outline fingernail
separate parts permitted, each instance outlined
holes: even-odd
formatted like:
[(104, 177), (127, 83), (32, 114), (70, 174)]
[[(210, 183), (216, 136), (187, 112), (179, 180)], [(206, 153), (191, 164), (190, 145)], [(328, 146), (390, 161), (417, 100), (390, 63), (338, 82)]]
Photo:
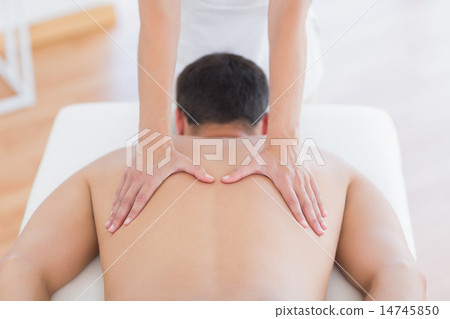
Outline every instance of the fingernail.
[(222, 178), (224, 179), (229, 179), (230, 177), (231, 176), (227, 175)]
[(129, 217), (125, 220), (124, 224), (127, 225), (131, 222), (131, 218)]
[(309, 227), (308, 226), (308, 225), (305, 220), (303, 220), (299, 223), (305, 228)]
[(327, 229), (327, 225), (323, 220), (321, 224), (322, 226), (322, 227), (324, 230)]
[(105, 228), (109, 228), (109, 227), (111, 223), (112, 222), (108, 220), (105, 225)]
[(115, 228), (114, 224), (113, 226), (112, 224), (111, 226), (108, 230), (111, 232), (113, 232)]
[(324, 210), (324, 215), (325, 217), (329, 215), (328, 214), (326, 210)]

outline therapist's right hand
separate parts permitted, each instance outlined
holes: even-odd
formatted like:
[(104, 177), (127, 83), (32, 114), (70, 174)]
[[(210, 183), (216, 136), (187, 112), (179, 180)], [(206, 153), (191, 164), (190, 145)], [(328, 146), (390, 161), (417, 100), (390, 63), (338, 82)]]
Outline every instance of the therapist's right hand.
[[(123, 224), (128, 225), (139, 215), (159, 186), (171, 175), (178, 172), (185, 172), (192, 175), (202, 182), (210, 183), (214, 182), (214, 178), (210, 175), (200, 166), (193, 165), (192, 160), (187, 157), (176, 150), (171, 142), (169, 144), (169, 153), (166, 153), (165, 148), (161, 148), (153, 153), (153, 170), (152, 174), (146, 171), (146, 158), (138, 155), (134, 157), (144, 161), (144, 165), (136, 166), (136, 160), (133, 160), (133, 166), (126, 167), (116, 193), (109, 219), (105, 225), (110, 233), (116, 232)], [(168, 162), (158, 168), (156, 165), (168, 157)]]

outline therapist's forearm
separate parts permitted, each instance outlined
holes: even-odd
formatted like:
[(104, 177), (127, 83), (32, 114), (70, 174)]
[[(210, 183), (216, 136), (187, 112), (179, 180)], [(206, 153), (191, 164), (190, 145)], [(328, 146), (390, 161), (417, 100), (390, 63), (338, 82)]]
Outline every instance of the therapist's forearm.
[(138, 58), (140, 66), (138, 71), (140, 109), (140, 117), (139, 126), (140, 130), (147, 128), (164, 134), (169, 135), (170, 131), (170, 104), (172, 100), (169, 95), (173, 95), (172, 90), (179, 35), (180, 23), (180, 0), (158, 0), (154, 1), (144, 0), (139, 0), (141, 24), (139, 39), (139, 45)]
[(303, 96), (304, 76), (300, 76), (305, 73), (306, 63), (306, 47), (307, 43), (305, 26), (307, 14), (311, 0), (271, 0), (269, 6), (269, 33), (270, 55), (270, 103), (268, 133), (268, 137), (298, 137), (300, 126), (300, 118)]

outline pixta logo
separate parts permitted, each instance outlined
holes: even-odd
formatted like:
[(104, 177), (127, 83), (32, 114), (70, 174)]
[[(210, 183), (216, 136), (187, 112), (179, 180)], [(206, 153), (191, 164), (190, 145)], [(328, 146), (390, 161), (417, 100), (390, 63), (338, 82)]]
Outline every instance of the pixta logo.
[[(244, 166), (248, 165), (253, 161), (262, 166), (268, 165), (260, 153), (266, 142), (266, 138), (250, 139), (246, 138), (236, 139), (227, 139), (228, 143), (224, 143), (225, 139), (215, 138), (192, 138), (192, 161), (193, 165), (200, 165), (202, 157), (209, 161), (219, 161), (228, 160), (228, 164), (233, 166), (238, 164)], [(155, 169), (159, 169), (170, 162), (172, 137), (164, 135), (158, 132), (153, 132), (146, 128), (126, 141), (126, 163), (128, 167), (135, 167), (135, 169), (150, 175), (154, 174)], [(295, 166), (302, 166), (305, 161), (314, 161), (317, 165), (322, 166), (326, 164), (317, 146), (312, 139), (306, 139), (300, 146), (297, 139), (269, 139), (270, 145), (275, 146), (279, 148), (279, 163), (282, 167), (288, 165), (288, 148), (296, 147)], [(238, 141), (243, 144), (247, 156), (239, 163), (237, 163), (237, 145)], [(158, 162), (155, 163), (155, 152), (162, 148), (165, 149), (159, 153), (165, 155), (157, 157)], [(206, 153), (201, 149), (204, 147), (213, 147), (213, 152)]]
[[(171, 148), (169, 144), (165, 148), (165, 154), (164, 158), (158, 161), (155, 166), (154, 159), (154, 153), (170, 141), (173, 138), (169, 136), (163, 136), (161, 139), (162, 134), (158, 132), (153, 132), (149, 129), (145, 129), (128, 139), (126, 143), (126, 165), (129, 167), (134, 167), (139, 171), (144, 172), (149, 175), (153, 175), (155, 168), (159, 169), (165, 165), (170, 161)], [(144, 162), (146, 162), (145, 168), (144, 166)]]

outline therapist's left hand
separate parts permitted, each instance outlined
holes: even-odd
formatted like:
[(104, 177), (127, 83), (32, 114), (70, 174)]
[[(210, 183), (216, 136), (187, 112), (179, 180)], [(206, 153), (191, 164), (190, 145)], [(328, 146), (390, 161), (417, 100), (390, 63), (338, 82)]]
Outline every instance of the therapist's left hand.
[(281, 194), (296, 220), (305, 228), (309, 225), (318, 236), (322, 236), (326, 230), (327, 226), (323, 218), (327, 216), (318, 188), (313, 175), (308, 168), (296, 165), (297, 154), (293, 147), (288, 147), (287, 158), (287, 165), (280, 165), (280, 148), (268, 144), (263, 147), (260, 153), (267, 165), (261, 165), (254, 159), (246, 166), (241, 165), (228, 175), (221, 178), (223, 183), (233, 183), (238, 181), (247, 176), (254, 174), (264, 175), (270, 178)]

